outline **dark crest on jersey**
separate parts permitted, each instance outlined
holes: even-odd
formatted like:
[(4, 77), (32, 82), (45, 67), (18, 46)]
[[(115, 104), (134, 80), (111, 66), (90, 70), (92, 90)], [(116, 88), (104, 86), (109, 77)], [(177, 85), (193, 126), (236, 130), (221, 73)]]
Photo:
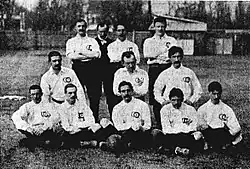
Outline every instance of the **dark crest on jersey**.
[(78, 119), (81, 119), (79, 120), (84, 121), (85, 120), (84, 117), (84, 113), (82, 112), (78, 112)]
[(138, 112), (133, 112), (132, 111), (131, 116), (135, 118), (139, 118), (140, 117), (140, 113)]
[(189, 83), (191, 81), (190, 77), (184, 77), (183, 80), (184, 82)]
[(128, 46), (127, 51), (133, 51), (133, 47), (129, 47)]
[(69, 83), (72, 82), (71, 78), (69, 77), (64, 77), (63, 80), (65, 83)]
[(225, 115), (227, 114), (219, 114), (219, 119), (223, 121), (227, 121), (228, 119), (229, 118)]
[(143, 81), (144, 83), (144, 78), (142, 77), (136, 77), (135, 80), (136, 83), (140, 85), (142, 85)]
[(87, 45), (86, 48), (87, 50), (92, 51), (92, 45)]
[(42, 111), (41, 114), (42, 117), (44, 117), (48, 118), (52, 115), (47, 111)]

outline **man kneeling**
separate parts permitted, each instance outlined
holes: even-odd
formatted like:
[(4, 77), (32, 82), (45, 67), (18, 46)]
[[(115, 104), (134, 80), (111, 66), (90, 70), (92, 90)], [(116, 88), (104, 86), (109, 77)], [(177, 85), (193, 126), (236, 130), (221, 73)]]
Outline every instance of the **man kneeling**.
[(174, 88), (170, 91), (169, 98), (171, 102), (167, 105), (163, 106), (160, 112), (161, 118), (162, 131), (158, 129), (154, 129), (152, 132), (154, 143), (157, 149), (161, 150), (165, 148), (171, 152), (177, 154), (184, 155), (188, 155), (192, 152), (196, 151), (203, 148), (203, 140), (201, 140), (201, 133), (196, 131), (197, 123), (197, 113), (194, 107), (188, 105), (183, 102), (184, 96), (182, 91), (178, 88)]
[(58, 113), (54, 109), (53, 104), (42, 101), (42, 95), (43, 95), (41, 87), (37, 85), (32, 85), (29, 89), (30, 96), (32, 101), (29, 102), (20, 107), (12, 116), (12, 119), (17, 129), (28, 138), (21, 140), (20, 144), (25, 146), (29, 148), (29, 150), (33, 151), (37, 145), (45, 145), (60, 146), (60, 139), (59, 134), (61, 130), (60, 125), (60, 117)]
[(75, 85), (70, 83), (66, 85), (64, 89), (66, 100), (61, 106), (60, 109), (60, 113), (62, 124), (62, 126), (65, 131), (63, 135), (64, 145), (64, 147), (76, 147), (74, 148), (80, 147), (84, 147), (89, 146), (94, 147), (98, 145), (97, 141), (95, 137), (95, 132), (101, 128), (101, 126), (97, 123), (95, 123), (95, 120), (92, 112), (90, 108), (85, 104), (81, 102), (77, 99), (77, 89)]

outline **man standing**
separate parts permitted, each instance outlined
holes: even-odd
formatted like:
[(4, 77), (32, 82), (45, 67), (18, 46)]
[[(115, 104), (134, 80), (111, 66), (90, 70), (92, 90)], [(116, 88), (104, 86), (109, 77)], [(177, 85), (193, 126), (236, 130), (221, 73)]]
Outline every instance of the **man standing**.
[(106, 23), (99, 23), (97, 26), (97, 32), (98, 34), (96, 38), (95, 38), (98, 43), (100, 47), (101, 52), (101, 56), (99, 60), (98, 67), (100, 71), (99, 72), (99, 76), (100, 80), (99, 82), (100, 88), (99, 86), (100, 94), (101, 97), (101, 86), (103, 82), (103, 85), (104, 91), (106, 98), (106, 99), (108, 106), (109, 114), (111, 114), (112, 110), (112, 100), (115, 97), (113, 93), (112, 84), (109, 83), (112, 82), (113, 75), (109, 71), (109, 66), (110, 60), (108, 56), (108, 52), (107, 48), (109, 44), (113, 42), (107, 35), (108, 35), (109, 27)]
[(66, 84), (71, 83), (75, 84), (78, 88), (78, 94), (79, 98), (82, 102), (86, 103), (86, 99), (84, 91), (74, 71), (71, 69), (64, 67), (62, 67), (62, 58), (61, 54), (57, 51), (50, 51), (48, 55), (48, 61), (51, 65), (50, 69), (42, 76), (41, 80), (41, 84), (40, 84), (44, 94), (43, 93), (44, 100), (55, 103), (60, 104), (64, 102), (64, 88)]
[[(166, 19), (162, 17), (159, 17), (154, 19), (154, 28), (155, 32), (154, 36), (145, 40), (143, 47), (143, 53), (145, 58), (147, 58), (147, 63), (149, 66), (149, 72), (148, 70), (149, 78), (149, 104), (154, 106), (153, 107), (154, 112), (159, 112), (161, 107), (158, 102), (154, 99), (153, 91), (153, 87), (156, 79), (161, 72), (171, 66), (171, 63), (168, 57), (168, 51), (171, 46), (176, 46), (177, 42), (175, 38), (170, 36), (167, 36), (165, 31), (166, 29)], [(159, 113), (158, 113), (154, 115), (158, 124), (160, 122)]]
[(196, 131), (197, 127), (197, 113), (194, 107), (188, 105), (183, 102), (184, 98), (183, 92), (178, 88), (174, 88), (170, 91), (169, 96), (170, 104), (164, 105), (160, 112), (162, 129), (163, 130), (155, 129), (152, 132), (153, 136), (156, 147), (161, 148), (161, 147), (169, 149), (171, 151), (177, 153), (175, 154), (188, 155), (191, 151), (197, 150), (198, 147), (200, 151), (203, 147), (202, 135), (200, 132)]
[(100, 94), (100, 83), (98, 67), (98, 59), (100, 58), (101, 54), (99, 46), (96, 40), (93, 38), (88, 37), (86, 33), (87, 24), (85, 20), (81, 19), (80, 19), (76, 21), (75, 27), (77, 34), (76, 36), (68, 40), (66, 44), (66, 55), (72, 62), (72, 68), (75, 72), (79, 79), (82, 85), (82, 86), (86, 86), (87, 90), (88, 97), (90, 102), (90, 107), (94, 114), (95, 120), (98, 121), (98, 113)]
[[(121, 23), (118, 23), (114, 28), (115, 31), (117, 36), (117, 39), (108, 46), (108, 55), (110, 59), (109, 69), (109, 73), (111, 77), (109, 79), (109, 85), (113, 86), (114, 74), (118, 69), (122, 67), (121, 60), (122, 53), (128, 51), (133, 51), (135, 55), (137, 63), (137, 65), (140, 61), (140, 56), (138, 48), (138, 46), (134, 43), (128, 40), (127, 39), (127, 31), (125, 25)], [(115, 105), (120, 102), (120, 97), (115, 96), (112, 100), (112, 102), (110, 106), (112, 110)]]
[(41, 87), (37, 85), (32, 85), (29, 89), (30, 96), (32, 101), (26, 103), (22, 106), (17, 111), (12, 114), (12, 119), (18, 131), (25, 135), (27, 139), (23, 139), (20, 143), (29, 148), (30, 151), (34, 151), (35, 147), (38, 145), (46, 145), (50, 143), (55, 146), (56, 145), (51, 143), (59, 143), (59, 138), (56, 133), (60, 131), (60, 118), (59, 114), (55, 110), (53, 104), (46, 102), (42, 101), (42, 95), (43, 95)]
[(199, 128), (202, 132), (205, 140), (208, 144), (207, 148), (211, 147), (215, 149), (227, 148), (229, 146), (235, 145), (239, 143), (242, 139), (242, 137), (241, 128), (233, 110), (227, 105), (221, 101), (222, 87), (220, 83), (215, 81), (211, 82), (208, 86), (208, 90), (210, 98), (210, 100), (203, 105), (198, 109), (199, 119)]
[(134, 89), (134, 97), (144, 100), (144, 97), (148, 91), (148, 82), (149, 80), (147, 72), (142, 69), (139, 68), (136, 64), (136, 58), (133, 52), (132, 51), (128, 51), (123, 53), (121, 58), (124, 68), (121, 68), (119, 69), (115, 72), (113, 86), (113, 90), (116, 95), (120, 96), (120, 94), (118, 88), (119, 84), (123, 81), (126, 81), (131, 83)]
[[(201, 85), (197, 77), (194, 72), (190, 69), (186, 67), (183, 66), (181, 62), (183, 58), (183, 52), (182, 48), (174, 46), (169, 49), (169, 53), (168, 54), (171, 61), (172, 65), (170, 68), (165, 70), (161, 73), (160, 74), (155, 82), (154, 87), (154, 94), (155, 98), (161, 105), (162, 106), (167, 104), (171, 102), (168, 98), (169, 93), (174, 87), (179, 88), (183, 91), (184, 95), (184, 101), (186, 104), (193, 105), (201, 97), (202, 91)], [(159, 112), (154, 112), (157, 113)]]
[(66, 101), (61, 105), (60, 110), (60, 114), (62, 123), (62, 127), (65, 131), (63, 138), (64, 137), (65, 146), (68, 147), (76, 147), (89, 145), (94, 147), (98, 144), (94, 136), (94, 133), (102, 127), (99, 124), (95, 123), (95, 120), (93, 114), (91, 110), (86, 104), (82, 103), (79, 102), (77, 95), (77, 87), (70, 83), (65, 86), (64, 92), (65, 92)]
[(139, 99), (134, 98), (133, 95), (133, 87), (131, 83), (129, 82), (123, 81), (119, 84), (118, 88), (120, 93), (123, 100), (113, 108), (112, 119), (115, 127), (118, 131), (121, 136), (121, 141), (126, 148), (132, 147), (137, 148), (149, 146), (150, 142), (150, 133), (151, 123), (150, 110), (148, 104)]

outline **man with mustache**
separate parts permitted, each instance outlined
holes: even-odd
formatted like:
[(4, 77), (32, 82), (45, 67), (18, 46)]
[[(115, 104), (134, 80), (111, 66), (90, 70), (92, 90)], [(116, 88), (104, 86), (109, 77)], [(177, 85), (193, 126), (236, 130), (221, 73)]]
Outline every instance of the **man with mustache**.
[(208, 89), (210, 100), (204, 104), (198, 109), (199, 121), (198, 126), (199, 130), (203, 133), (205, 141), (206, 141), (207, 145), (204, 149), (212, 148), (216, 150), (224, 149), (228, 147), (233, 145), (237, 145), (242, 139), (241, 128), (236, 116), (232, 109), (227, 105), (221, 101), (222, 87), (220, 83), (215, 80), (208, 85)]
[[(113, 85), (114, 75), (117, 70), (122, 67), (121, 60), (122, 53), (128, 51), (133, 51), (134, 54), (136, 58), (136, 63), (138, 64), (140, 61), (140, 55), (138, 47), (135, 43), (132, 42), (127, 39), (127, 30), (124, 24), (123, 23), (119, 23), (114, 26), (114, 29), (117, 36), (117, 38), (115, 41), (108, 45), (108, 56), (110, 60), (109, 69), (109, 75), (110, 75), (109, 79), (109, 83), (112, 87)], [(110, 110), (112, 110), (115, 105), (120, 102), (120, 97), (114, 95), (114, 96), (109, 106), (111, 107)]]
[(121, 140), (122, 144), (125, 148), (139, 148), (149, 146), (150, 142), (150, 133), (151, 123), (150, 110), (148, 104), (139, 99), (134, 98), (133, 95), (134, 92), (132, 84), (129, 82), (123, 81), (119, 84), (118, 88), (120, 93), (123, 100), (118, 104), (114, 107), (112, 114), (112, 118), (114, 125), (114, 126), (118, 131), (118, 132), (121, 136)]
[(49, 62), (51, 66), (49, 70), (42, 76), (41, 80), (41, 84), (40, 84), (44, 94), (43, 95), (43, 99), (46, 101), (56, 103), (56, 105), (61, 104), (64, 102), (64, 89), (65, 85), (71, 83), (75, 84), (78, 88), (78, 95), (80, 99), (80, 101), (86, 103), (86, 99), (84, 91), (75, 73), (72, 69), (68, 68), (62, 66), (62, 58), (61, 54), (57, 51), (50, 51), (48, 55), (48, 62)]
[[(98, 113), (100, 94), (100, 86), (99, 71), (96, 71), (99, 69), (98, 64), (101, 53), (100, 48), (97, 41), (93, 38), (87, 36), (87, 31), (86, 33), (87, 25), (86, 20), (80, 19), (76, 21), (75, 25), (75, 29), (77, 33), (78, 34), (74, 37), (68, 40), (66, 44), (66, 57), (68, 57), (72, 62), (72, 68), (75, 72), (81, 83), (83, 87), (86, 86), (88, 98), (89, 98), (90, 106), (91, 109), (95, 118), (95, 121), (98, 121)], [(79, 99), (81, 99), (81, 95), (78, 95)]]
[(20, 132), (26, 136), (26, 138), (20, 141), (20, 145), (24, 144), (23, 145), (29, 148), (30, 151), (34, 151), (37, 145), (43, 145), (60, 146), (60, 140), (59, 134), (61, 129), (60, 124), (60, 118), (59, 113), (55, 110), (54, 105), (43, 100), (42, 99), (42, 95), (43, 95), (41, 87), (37, 85), (33, 85), (29, 88), (29, 92), (31, 101), (21, 106), (17, 111), (12, 114), (12, 119), (15, 125), (19, 132)]
[(182, 65), (183, 53), (183, 52), (182, 48), (175, 46), (174, 46), (169, 49), (168, 55), (172, 64), (172, 66), (161, 73), (156, 80), (155, 84), (154, 85), (154, 95), (156, 100), (163, 106), (167, 104), (172, 103), (171, 102), (168, 97), (170, 91), (175, 87), (175, 88), (179, 88), (183, 91), (184, 95), (184, 103), (188, 104), (189, 105), (193, 105), (201, 97), (202, 91), (201, 85), (197, 77), (194, 72), (190, 69)]
[(173, 37), (167, 35), (166, 32), (167, 22), (166, 24), (166, 19), (162, 17), (156, 17), (153, 22), (155, 31), (154, 36), (146, 39), (143, 45), (143, 52), (144, 56), (147, 60), (147, 64), (149, 65), (148, 75), (149, 73), (149, 104), (153, 106), (153, 110), (155, 114), (156, 124), (157, 122), (156, 127), (160, 129), (160, 117), (159, 113), (161, 108), (161, 106), (155, 99), (153, 93), (153, 88), (155, 81), (161, 72), (171, 66), (171, 62), (169, 58), (168, 57), (168, 51), (171, 46), (176, 46), (177, 44), (177, 40)]
[(96, 131), (100, 129), (102, 127), (97, 123), (95, 123), (95, 120), (92, 112), (90, 108), (85, 104), (87, 103), (80, 103), (78, 99), (77, 92), (77, 88), (74, 84), (70, 83), (65, 86), (64, 91), (66, 100), (59, 108), (59, 110), (61, 118), (61, 123), (62, 127), (65, 131), (63, 137), (64, 142), (64, 146), (68, 148), (71, 147), (91, 146), (95, 147), (98, 143), (94, 135), (95, 135)]

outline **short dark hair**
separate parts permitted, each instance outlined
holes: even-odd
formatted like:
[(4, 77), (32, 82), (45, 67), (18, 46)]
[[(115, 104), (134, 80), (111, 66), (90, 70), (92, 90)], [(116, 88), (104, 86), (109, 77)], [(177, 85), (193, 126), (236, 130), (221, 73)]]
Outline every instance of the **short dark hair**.
[(124, 58), (126, 57), (127, 58), (131, 58), (133, 56), (135, 59), (136, 62), (136, 59), (135, 55), (133, 51), (126, 51), (122, 53), (121, 62), (124, 63)]
[(159, 17), (155, 18), (153, 22), (155, 26), (156, 21), (157, 22), (160, 22), (164, 24), (166, 26), (167, 25), (166, 20), (164, 17)]
[(208, 91), (210, 92), (217, 91), (221, 93), (222, 91), (222, 87), (220, 83), (216, 81), (211, 82), (208, 86)]
[(61, 54), (59, 53), (61, 52), (55, 51), (51, 51), (50, 53), (49, 51), (48, 58), (48, 62), (51, 62), (51, 57), (56, 56), (60, 56), (62, 58)]
[(99, 27), (102, 27), (107, 26), (107, 29), (109, 29), (109, 25), (105, 22), (101, 22), (97, 24), (96, 30), (98, 31)]
[(127, 85), (131, 88), (132, 92), (133, 91), (133, 87), (131, 83), (126, 81), (122, 81), (121, 83), (120, 81), (118, 88), (119, 92), (121, 92), (121, 87)]
[(40, 93), (42, 93), (42, 90), (40, 86), (38, 85), (31, 85), (29, 89), (29, 93), (32, 91), (30, 90), (34, 90), (39, 89)]
[(114, 27), (115, 32), (116, 31), (118, 26), (120, 25), (124, 26), (125, 30), (127, 30), (127, 28), (124, 23), (118, 22), (120, 23), (115, 24)]
[(169, 94), (169, 99), (171, 100), (172, 97), (176, 96), (182, 99), (183, 102), (184, 98), (184, 95), (181, 89), (177, 88), (172, 88)]
[(87, 27), (87, 22), (82, 18), (78, 18), (80, 19), (76, 19), (74, 23), (75, 27), (77, 23), (80, 22), (84, 22)]
[(184, 53), (182, 48), (177, 46), (172, 46), (168, 51), (168, 56), (169, 58), (176, 53), (180, 53), (181, 57), (183, 57)]
[(72, 84), (73, 83), (69, 83), (65, 85), (64, 90), (65, 95), (67, 93), (67, 89), (70, 88), (74, 87), (74, 89), (75, 87), (77, 92), (77, 88), (76, 85)]

